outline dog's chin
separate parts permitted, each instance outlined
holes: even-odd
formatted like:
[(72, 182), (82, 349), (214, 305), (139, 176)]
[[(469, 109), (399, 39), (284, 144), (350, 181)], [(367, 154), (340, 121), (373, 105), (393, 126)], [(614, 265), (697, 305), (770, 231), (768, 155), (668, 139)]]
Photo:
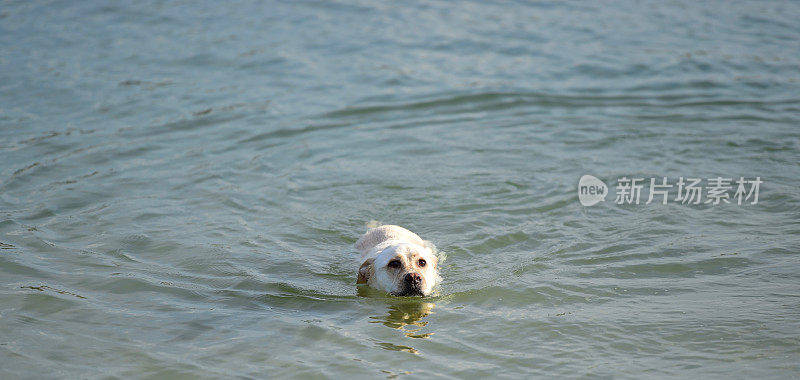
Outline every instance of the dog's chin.
[(421, 289), (409, 288), (399, 291), (389, 293), (395, 296), (416, 297), (425, 297), (426, 295)]

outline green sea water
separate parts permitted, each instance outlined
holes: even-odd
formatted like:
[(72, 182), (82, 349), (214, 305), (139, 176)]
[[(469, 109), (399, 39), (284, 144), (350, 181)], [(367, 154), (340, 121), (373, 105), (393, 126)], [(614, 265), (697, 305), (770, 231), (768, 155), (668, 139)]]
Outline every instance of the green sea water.
[[(800, 25), (800, 3), (787, 1), (435, 2), (302, 1), (144, 2), (3, 1), (0, 10), (0, 378), (100, 378), (797, 378), (800, 374)], [(372, 221), (402, 225), (434, 243), (441, 253), (441, 283), (435, 296), (423, 299), (390, 297), (355, 285), (358, 256), (352, 245)], [(683, 177), (761, 179), (758, 203), (688, 204), (673, 200), (646, 204), (647, 185), (638, 204), (615, 204), (616, 185), (621, 177), (677, 181)], [(588, 173), (609, 185), (607, 201), (585, 208), (578, 200), (578, 179)]]

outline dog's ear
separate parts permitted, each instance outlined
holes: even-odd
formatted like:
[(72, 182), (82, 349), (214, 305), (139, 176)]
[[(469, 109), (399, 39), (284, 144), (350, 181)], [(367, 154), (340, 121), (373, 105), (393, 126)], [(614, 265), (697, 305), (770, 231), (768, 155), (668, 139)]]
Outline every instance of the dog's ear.
[(359, 269), (358, 274), (357, 284), (366, 284), (374, 272), (374, 258), (370, 258), (363, 262)]

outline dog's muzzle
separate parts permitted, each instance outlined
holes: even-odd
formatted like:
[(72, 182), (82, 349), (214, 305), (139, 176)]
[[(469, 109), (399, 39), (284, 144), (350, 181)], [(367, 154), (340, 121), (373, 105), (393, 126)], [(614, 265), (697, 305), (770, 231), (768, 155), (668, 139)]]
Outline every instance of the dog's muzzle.
[(409, 273), (404, 276), (404, 287), (402, 292), (397, 295), (408, 296), (423, 296), (422, 287), (422, 278), (420, 274), (416, 273)]

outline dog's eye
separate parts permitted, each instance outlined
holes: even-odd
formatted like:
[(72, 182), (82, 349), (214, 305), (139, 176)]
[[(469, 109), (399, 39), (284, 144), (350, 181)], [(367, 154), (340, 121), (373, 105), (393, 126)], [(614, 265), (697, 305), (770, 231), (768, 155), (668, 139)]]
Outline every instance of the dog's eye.
[(401, 265), (400, 261), (396, 260), (393, 260), (388, 263), (388, 267), (395, 268), (399, 268)]
[(424, 259), (420, 259), (418, 262), (418, 264), (420, 267), (424, 267), (426, 265), (426, 261)]

